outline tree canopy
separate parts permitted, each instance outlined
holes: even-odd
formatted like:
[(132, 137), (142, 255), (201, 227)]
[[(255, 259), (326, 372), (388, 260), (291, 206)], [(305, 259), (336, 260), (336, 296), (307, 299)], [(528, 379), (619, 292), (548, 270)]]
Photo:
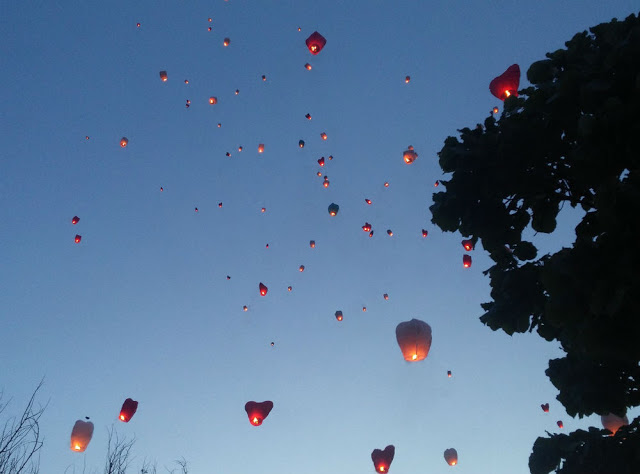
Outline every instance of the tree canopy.
[[(449, 179), (441, 180), (444, 190), (433, 195), (432, 222), (445, 231), (457, 232), (480, 243), (495, 263), (485, 272), (490, 278), (492, 301), (483, 304), (482, 322), (494, 330), (501, 329), (510, 335), (534, 330), (547, 341), (558, 341), (567, 355), (550, 361), (546, 373), (559, 392), (557, 398), (571, 416), (613, 413), (622, 417), (628, 408), (640, 405), (640, 252), (635, 248), (640, 231), (640, 18), (632, 14), (623, 21), (612, 20), (575, 35), (563, 48), (532, 64), (526, 74), (531, 85), (505, 100), (503, 114), (498, 120), (490, 115), (481, 126), (459, 130), (460, 138), (448, 137), (438, 155), (440, 166)], [(640, 461), (640, 418), (611, 436), (607, 430), (594, 429), (537, 439), (529, 463), (532, 474), (565, 473), (637, 472)], [(534, 243), (522, 238), (532, 233), (554, 233), (560, 210), (567, 204), (584, 212), (571, 246), (552, 254), (539, 255)]]

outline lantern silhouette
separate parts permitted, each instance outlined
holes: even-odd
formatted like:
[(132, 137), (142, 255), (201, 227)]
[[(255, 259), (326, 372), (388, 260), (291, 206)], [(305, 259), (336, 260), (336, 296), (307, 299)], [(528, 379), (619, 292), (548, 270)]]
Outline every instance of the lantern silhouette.
[(471, 256), (469, 255), (463, 255), (463, 264), (464, 268), (468, 268), (471, 266), (472, 262)]
[(405, 162), (405, 163), (409, 164), (413, 163), (418, 156), (418, 154), (414, 151), (414, 147), (409, 145), (408, 149), (403, 152), (403, 158)]
[(264, 144), (259, 144), (258, 148), (258, 152), (261, 153), (265, 152), (264, 151)]
[(94, 429), (94, 424), (90, 421), (77, 420), (72, 430), (70, 444), (71, 450), (77, 452), (84, 452), (91, 440)]
[(542, 407), (543, 412), (548, 413), (549, 411), (549, 403), (544, 403), (546, 404), (541, 404), (541, 409)]
[(273, 408), (273, 401), (256, 402), (254, 401), (250, 401), (245, 404), (245, 410), (247, 413), (250, 423), (255, 426), (260, 426)]
[(339, 205), (335, 204), (336, 203), (331, 203), (328, 207), (328, 211), (331, 216), (336, 216), (339, 210)]
[(423, 238), (427, 237), (428, 233), (428, 231), (424, 229), (422, 229), (422, 236)]
[(120, 145), (123, 149), (124, 148), (128, 145), (128, 139), (126, 137), (122, 137), (120, 141)]
[(314, 240), (310, 240), (310, 248), (315, 248), (315, 242)]
[(563, 422), (559, 420), (558, 422), (557, 420), (557, 425), (561, 430), (563, 427)]
[(626, 415), (622, 418), (615, 415), (611, 413), (608, 414), (601, 416), (601, 420), (603, 427), (611, 432), (613, 436), (621, 427), (630, 424)]
[(166, 71), (160, 71), (159, 74), (162, 81), (165, 82), (168, 80), (168, 76)]
[(491, 93), (496, 97), (503, 101), (511, 95), (518, 96), (517, 92), (521, 73), (518, 64), (513, 64), (502, 74), (491, 81), (489, 87)]
[(119, 419), (124, 422), (129, 422), (132, 417), (137, 412), (138, 402), (128, 397), (123, 404), (120, 412)]
[(406, 361), (414, 362), (422, 360), (426, 358), (430, 349), (432, 341), (432, 331), (430, 326), (423, 321), (416, 319), (412, 319), (411, 321), (403, 322), (397, 325), (396, 330), (396, 336), (398, 344)]
[(316, 55), (322, 50), (326, 43), (326, 39), (319, 33), (316, 31), (307, 38), (305, 42), (311, 54)]
[(76, 243), (80, 243), (82, 238), (82, 236), (77, 234), (76, 235), (74, 239), (75, 244)]
[(72, 224), (74, 225), (78, 223), (80, 219), (78, 216), (74, 216), (72, 219)]
[(342, 321), (343, 319), (343, 315), (342, 311), (336, 311), (335, 313), (335, 317), (337, 321)]
[(385, 473), (389, 472), (390, 465), (393, 460), (395, 452), (395, 447), (392, 445), (388, 445), (384, 450), (374, 449), (371, 456), (376, 472), (381, 473)]
[(265, 286), (261, 281), (259, 284), (259, 291), (261, 296), (265, 296), (267, 294), (268, 290), (267, 286)]
[(472, 240), (462, 240), (462, 242), (461, 243), (465, 250), (470, 251), (474, 249), (473, 243)]
[(451, 466), (452, 466), (456, 465), (458, 461), (458, 457), (457, 452), (454, 448), (449, 448), (444, 451), (444, 457), (446, 462)]

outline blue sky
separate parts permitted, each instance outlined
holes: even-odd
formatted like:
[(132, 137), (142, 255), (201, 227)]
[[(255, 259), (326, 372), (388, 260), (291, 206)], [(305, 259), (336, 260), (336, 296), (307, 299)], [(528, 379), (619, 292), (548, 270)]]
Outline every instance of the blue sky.
[[(46, 378), (40, 399), (50, 402), (41, 422), (45, 443), (41, 453), (41, 473), (98, 472), (103, 467), (108, 427), (115, 423), (119, 434), (137, 437), (132, 473), (146, 456), (163, 466), (184, 455), (193, 473), (373, 473), (370, 451), (393, 443), (397, 451), (390, 472), (525, 473), (533, 441), (563, 420), (567, 431), (600, 423), (598, 417), (570, 420), (555, 398), (557, 393), (544, 374), (549, 358), (562, 356), (556, 345), (529, 334), (510, 337), (482, 326), (480, 302), (489, 301), (489, 281), (481, 272), (492, 264), (481, 248), (472, 251), (473, 267), (464, 270), (460, 235), (446, 234), (431, 226), (429, 208), (435, 180), (443, 178), (436, 157), (446, 137), (482, 121), (499, 101), (488, 92), (489, 81), (517, 62), (525, 75), (529, 65), (588, 27), (633, 13), (634, 1), (470, 1), (456, 2), (187, 0), (152, 2), (39, 1), (5, 2), (0, 9), (0, 200), (0, 386), (16, 412), (42, 377)], [(405, 364), (395, 340), (395, 325), (416, 317), (432, 325), (434, 342), (426, 361)], [(543, 252), (571, 244), (577, 215), (567, 210), (555, 235), (534, 237)], [(69, 435), (75, 420), (89, 415), (97, 427), (85, 454), (70, 452)], [(273, 400), (274, 409), (260, 428), (249, 425), (243, 406), (248, 400)], [(312, 57), (303, 41), (316, 29), (328, 39), (323, 52)], [(129, 424), (116, 421), (120, 406), (127, 396), (141, 402)], [(459, 465), (448, 468), (442, 454), (450, 446), (458, 449)], [(401, 158), (408, 144), (420, 155), (410, 166)], [(339, 203), (339, 215), (330, 218), (326, 206)], [(371, 222), (375, 235), (370, 239), (360, 226)], [(260, 281), (270, 287), (267, 297), (257, 293)], [(548, 415), (539, 408), (546, 401), (552, 406)], [(319, 170), (331, 180), (325, 190)], [(344, 312), (343, 322), (334, 319), (336, 309)]]

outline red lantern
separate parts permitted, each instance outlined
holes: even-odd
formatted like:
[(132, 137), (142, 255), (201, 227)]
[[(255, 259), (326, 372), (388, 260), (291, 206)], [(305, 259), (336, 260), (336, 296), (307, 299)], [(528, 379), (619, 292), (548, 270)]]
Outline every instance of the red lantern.
[(304, 116), (309, 120), (313, 119), (312, 118), (312, 116), (308, 113)]
[(78, 216), (74, 216), (72, 219), (72, 224), (74, 225), (78, 223), (80, 219)]
[(324, 178), (323, 185), (326, 189), (327, 187), (328, 189), (330, 182), (326, 176)]
[(563, 427), (563, 422), (559, 420), (558, 422), (557, 420), (557, 425), (561, 430)]
[(322, 50), (326, 43), (326, 39), (319, 33), (316, 31), (310, 35), (306, 40), (306, 44), (311, 54), (316, 55)]
[(209, 103), (212, 105), (218, 104), (217, 103), (217, 97), (213, 96), (212, 95), (209, 99)]
[(385, 182), (384, 185), (384, 187), (389, 187), (389, 183), (387, 182)]
[(521, 73), (518, 64), (513, 64), (502, 74), (492, 80), (489, 86), (490, 92), (496, 97), (504, 101), (508, 97), (512, 95), (518, 96), (517, 89), (518, 91), (520, 77)]
[(463, 264), (464, 268), (468, 268), (471, 266), (472, 262), (471, 256), (469, 255), (464, 255), (463, 258)]
[(273, 401), (256, 402), (254, 401), (250, 401), (245, 404), (245, 410), (247, 413), (250, 423), (255, 426), (260, 426), (264, 420), (269, 414), (273, 407)]
[(223, 42), (223, 46), (227, 47), (230, 43), (230, 39), (228, 38), (224, 38)]
[(343, 319), (343, 315), (342, 311), (337, 311), (336, 310), (335, 315), (337, 321), (342, 321)]
[(137, 412), (138, 402), (128, 397), (123, 404), (120, 412), (119, 419), (124, 422), (129, 422), (133, 415)]
[(424, 229), (422, 229), (422, 236), (423, 238), (427, 237), (428, 233), (428, 231)]
[(609, 414), (601, 416), (601, 421), (604, 428), (612, 433), (611, 436), (615, 435), (618, 430), (623, 426), (629, 425), (628, 417), (626, 415), (622, 418), (616, 415), (609, 413)]
[(453, 448), (449, 448), (444, 451), (444, 455), (445, 461), (451, 466), (455, 466), (458, 462), (458, 458), (457, 451)]
[(448, 379), (449, 378), (453, 377), (452, 376), (452, 373), (449, 369), (447, 372)]
[(266, 212), (266, 208), (264, 207), (262, 207), (261, 210), (262, 213), (265, 213)]
[(264, 144), (259, 144), (258, 148), (258, 152), (261, 153), (265, 152), (264, 151)]
[(325, 163), (325, 161), (324, 157), (321, 157), (321, 158), (317, 160), (317, 161), (319, 165), (319, 166), (324, 167)]
[(367, 221), (362, 227), (363, 231), (366, 232), (370, 232), (371, 230), (371, 226)]
[(168, 76), (166, 71), (160, 71), (160, 73), (159, 74), (162, 81), (165, 82), (168, 80)]
[(300, 265), (299, 267), (299, 271), (302, 272), (304, 271), (305, 267), (304, 265)]
[(494, 114), (498, 114), (499, 110), (498, 107), (494, 107), (492, 110), (493, 115)]
[(548, 413), (549, 411), (549, 403), (545, 403), (547, 404), (541, 404), (541, 409), (542, 407), (543, 412)]
[(395, 447), (392, 445), (388, 445), (384, 450), (374, 449), (371, 456), (376, 472), (382, 473), (386, 473), (389, 471), (390, 465), (393, 460), (395, 453)]
[(324, 132), (322, 132), (321, 135), (322, 140), (327, 140), (327, 134)]
[(248, 307), (246, 306), (247, 305), (243, 306), (243, 311), (246, 312), (248, 311)]
[(74, 241), (76, 243), (80, 243), (82, 238), (81, 235), (76, 234)]
[(265, 286), (261, 281), (259, 284), (259, 291), (261, 296), (265, 296), (267, 294), (268, 290), (267, 286)]
[(434, 184), (434, 187), (438, 187), (439, 186), (439, 182), (437, 179)]
[(312, 68), (312, 67), (308, 62), (307, 64), (306, 62), (305, 67), (307, 70), (311, 70)]
[(431, 328), (426, 322), (416, 319), (412, 319), (411, 321), (403, 322), (397, 325), (396, 330), (396, 336), (398, 344), (403, 354), (404, 360), (412, 362), (419, 361), (425, 359), (429, 352), (432, 341), (432, 332)]
[(315, 248), (315, 242), (314, 240), (310, 240), (310, 248)]
[(393, 236), (393, 233), (391, 229), (389, 229), (388, 228), (387, 233), (389, 236)]
[(466, 251), (470, 251), (474, 249), (473, 243), (472, 240), (462, 240), (461, 245), (462, 243), (462, 245)]
[(219, 202), (218, 205), (219, 208), (222, 208), (223, 207), (223, 203), (221, 202)]
[(126, 137), (122, 137), (120, 141), (120, 145), (123, 149), (124, 148), (128, 145), (128, 139)]
[(411, 77), (407, 75), (405, 78), (405, 83), (409, 83), (411, 78), (409, 78)]
[(414, 151), (414, 147), (409, 145), (408, 149), (403, 152), (403, 158), (405, 162), (405, 163), (409, 164), (413, 163), (418, 156), (418, 154)]
[(373, 204), (371, 203), (373, 202), (369, 199), (365, 198), (365, 202), (369, 205)]

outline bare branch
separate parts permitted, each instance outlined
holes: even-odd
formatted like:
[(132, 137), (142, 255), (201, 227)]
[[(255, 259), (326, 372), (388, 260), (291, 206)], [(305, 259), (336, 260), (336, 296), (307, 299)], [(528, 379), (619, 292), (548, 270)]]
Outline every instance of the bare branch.
[(124, 474), (131, 462), (131, 450), (135, 442), (135, 437), (129, 440), (125, 437), (121, 438), (120, 439), (113, 425), (108, 431), (108, 440), (107, 455), (105, 465), (104, 474)]

